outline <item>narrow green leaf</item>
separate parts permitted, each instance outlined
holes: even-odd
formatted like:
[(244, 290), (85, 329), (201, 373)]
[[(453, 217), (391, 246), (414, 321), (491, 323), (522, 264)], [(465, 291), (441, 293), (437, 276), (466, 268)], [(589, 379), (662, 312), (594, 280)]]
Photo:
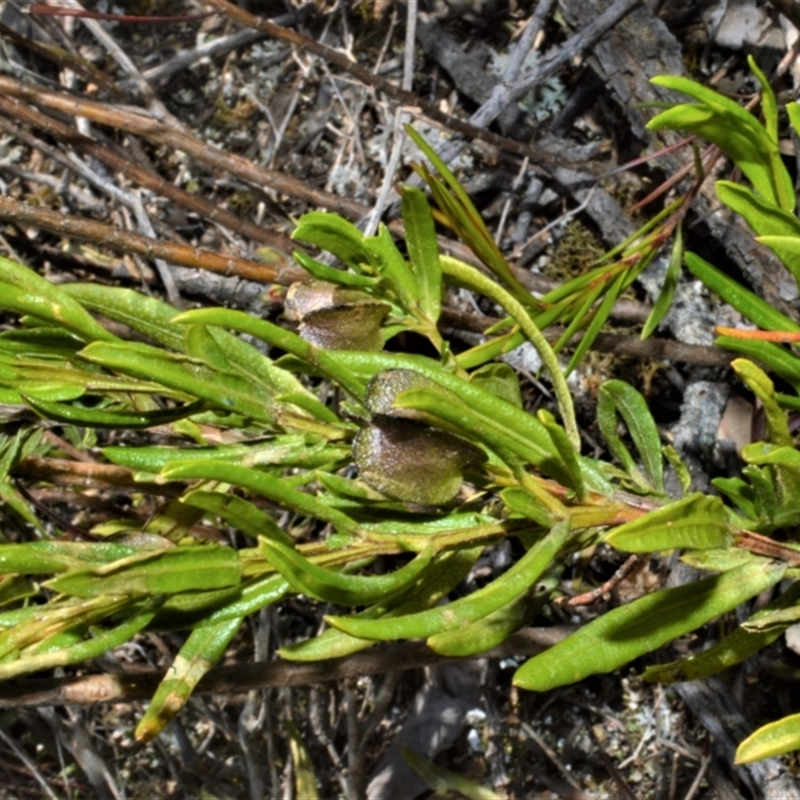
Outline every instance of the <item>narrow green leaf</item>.
[(568, 487), (574, 492), (578, 503), (585, 501), (586, 492), (580, 460), (566, 433), (562, 427), (556, 423), (552, 415), (545, 409), (541, 409), (537, 415), (549, 434), (554, 446), (560, 457), (565, 473), (569, 480)]
[(16, 544), (0, 544), (0, 574), (27, 574), (32, 575), (54, 573), (83, 568), (88, 565), (108, 563), (136, 555), (136, 547), (107, 542), (92, 542), (49, 541), (45, 540)]
[[(699, 679), (721, 671), (745, 660), (776, 640), (792, 622), (787, 621), (762, 630), (740, 627), (710, 648), (691, 656), (666, 664), (648, 666), (642, 676), (643, 680), (654, 682), (669, 683)], [(783, 594), (764, 608), (751, 616), (747, 623), (762, 623), (774, 620), (774, 611), (793, 608), (796, 617), (800, 617), (800, 610), (795, 605), (800, 599), (800, 581), (795, 581)]]
[(258, 421), (271, 422), (273, 417), (263, 398), (255, 394), (250, 383), (244, 378), (236, 375), (214, 372), (206, 367), (189, 364), (183, 356), (173, 356), (157, 348), (139, 343), (126, 342), (122, 344), (93, 343), (82, 350), (80, 355), (90, 361), (135, 377), (156, 380), (173, 390), (188, 394), (212, 404), (223, 412), (236, 412)]
[(165, 408), (148, 411), (138, 411), (98, 409), (45, 401), (22, 393), (21, 398), (43, 418), (59, 422), (78, 426), (111, 429), (137, 429), (165, 425), (201, 412), (205, 406), (204, 402), (200, 401), (170, 408)]
[(660, 293), (644, 326), (641, 335), (641, 339), (647, 339), (659, 326), (672, 304), (681, 273), (681, 266), (684, 254), (683, 227), (679, 224), (676, 230), (668, 266)]
[(756, 325), (765, 330), (788, 331), (800, 331), (800, 326), (778, 311), (772, 306), (723, 272), (693, 253), (687, 252), (684, 257), (684, 262), (691, 273), (727, 303)]
[(778, 110), (776, 98), (769, 81), (764, 73), (758, 66), (752, 54), (748, 54), (747, 59), (748, 65), (761, 85), (762, 95), (761, 100), (765, 126), (769, 137), (773, 142), (778, 142)]
[(44, 584), (54, 591), (85, 598), (117, 594), (154, 594), (215, 589), (235, 585), (241, 580), (242, 568), (236, 551), (228, 547), (214, 546), (183, 546), (161, 551), (139, 553), (102, 566), (68, 572)]
[(785, 380), (794, 387), (795, 391), (800, 392), (800, 358), (780, 346), (770, 342), (750, 340), (724, 336), (719, 336), (714, 340), (717, 346), (737, 352), (761, 363), (772, 373)]
[(500, 795), (492, 790), (471, 781), (459, 773), (440, 766), (421, 755), (404, 747), (402, 753), (403, 758), (438, 796), (447, 797), (453, 792), (470, 800), (502, 800)]
[(551, 594), (559, 583), (555, 573), (540, 580), (528, 591), (486, 616), (460, 629), (444, 631), (428, 638), (425, 644), (439, 654), (454, 657), (465, 657), (488, 651), (501, 644), (510, 636), (525, 625), (530, 623), (549, 600)]
[[(110, 650), (128, 642), (151, 622), (163, 598), (151, 598), (142, 604), (131, 606), (127, 620), (115, 627), (99, 633), (85, 641), (79, 641), (64, 647), (37, 653), (27, 656), (23, 654), (18, 658), (0, 664), (0, 681), (8, 680), (44, 670), (85, 662), (103, 655)], [(113, 613), (113, 608), (106, 608), (105, 613)], [(101, 598), (107, 601), (112, 598)]]
[(314, 278), (318, 280), (339, 285), (358, 288), (375, 289), (379, 283), (376, 278), (325, 265), (319, 261), (298, 250), (294, 254), (295, 260)]
[(777, 446), (792, 446), (792, 439), (786, 414), (780, 407), (775, 396), (774, 384), (765, 373), (750, 361), (743, 359), (737, 359), (730, 364), (738, 376), (762, 402), (766, 417), (770, 441)]
[(798, 136), (800, 136), (800, 105), (795, 100), (786, 104), (786, 111), (793, 129)]
[[(615, 380), (603, 382), (598, 394), (597, 420), (609, 448), (631, 476), (646, 488), (652, 488), (663, 493), (663, 464), (659, 433), (644, 397), (626, 382)], [(641, 475), (631, 455), (617, 433), (617, 412), (621, 415), (635, 444), (645, 469), (646, 480)]]
[(435, 228), (429, 205), (424, 193), (415, 187), (404, 187), (402, 193), (402, 214), (405, 228), (406, 240), (411, 266), (417, 280), (419, 295), (419, 303), (422, 313), (435, 324), (438, 320), (441, 308), (442, 274)]
[(254, 336), (269, 344), (290, 354), (319, 370), (325, 377), (329, 377), (355, 398), (360, 398), (363, 394), (364, 387), (345, 369), (341, 366), (340, 359), (331, 358), (329, 353), (319, 350), (296, 334), (266, 320), (256, 318), (244, 312), (231, 309), (198, 309), (177, 315), (173, 320), (180, 323), (203, 323), (231, 329)]
[(293, 240), (307, 242), (329, 252), (357, 273), (363, 272), (365, 267), (369, 269), (370, 260), (365, 247), (363, 233), (354, 225), (336, 214), (317, 212), (310, 212), (302, 216), (291, 237)]
[(487, 585), (467, 596), (445, 605), (397, 618), (371, 620), (354, 617), (325, 617), (330, 624), (351, 635), (361, 638), (380, 640), (390, 640), (410, 638), (427, 638), (443, 631), (454, 630), (482, 619), (527, 592), (548, 568), (566, 545), (571, 535), (568, 525), (561, 524), (556, 526), (505, 573)]
[(166, 467), (162, 473), (167, 480), (183, 480), (187, 479), (210, 480), (233, 484), (248, 489), (285, 507), (330, 523), (337, 527), (340, 531), (354, 531), (358, 528), (352, 519), (311, 495), (293, 488), (287, 481), (270, 474), (253, 469), (223, 462), (208, 460), (188, 463), (179, 463)]
[(743, 741), (737, 748), (735, 764), (746, 764), (791, 752), (800, 748), (800, 714), (794, 714), (763, 726), (758, 729)]
[(31, 270), (0, 255), (0, 284), (4, 285), (0, 293), (0, 307), (19, 314), (28, 314), (74, 333), (85, 341), (99, 341), (114, 342), (119, 340), (101, 325), (77, 302), (61, 287), (54, 284), (41, 277)]
[(720, 575), (675, 588), (655, 592), (609, 612), (585, 626), (555, 646), (528, 660), (515, 674), (513, 683), (520, 688), (542, 692), (580, 681), (590, 675), (610, 672), (725, 613), (780, 581), (786, 573), (786, 566), (766, 559), (758, 560)]
[(626, 272), (620, 272), (607, 289), (600, 305), (590, 316), (587, 328), (582, 338), (571, 357), (565, 373), (569, 374), (574, 370), (596, 339), (609, 317), (614, 305), (624, 289), (626, 281), (628, 277)]
[(415, 275), (408, 263), (399, 251), (388, 228), (381, 222), (376, 236), (365, 238), (364, 242), (376, 272), (387, 281), (394, 291), (402, 307), (410, 312), (417, 304), (420, 297), (420, 290), (419, 280), (425, 277)]
[(246, 535), (257, 539), (260, 535), (291, 547), (295, 543), (267, 514), (256, 507), (253, 503), (235, 495), (197, 489), (188, 492), (180, 498), (181, 502), (203, 510), (219, 517)]
[(650, 512), (635, 520), (624, 524), (607, 535), (606, 542), (616, 548), (626, 552), (643, 553), (681, 548), (694, 549), (708, 549), (729, 547), (732, 541), (725, 509), (720, 498), (697, 493)]
[(65, 294), (87, 309), (110, 319), (121, 323), (159, 343), (176, 351), (184, 351), (185, 331), (182, 327), (171, 322), (175, 312), (174, 307), (163, 301), (134, 290), (120, 287), (110, 287), (95, 283), (68, 283), (61, 287)]
[[(394, 598), (387, 603), (381, 602), (357, 614), (356, 618), (372, 619), (402, 617), (437, 605), (467, 576), (484, 549), (483, 544), (462, 550), (445, 551), (436, 554), (424, 575), (424, 579), (413, 586), (403, 595)], [(355, 637), (334, 628), (329, 628), (317, 637), (281, 648), (278, 653), (283, 659), (301, 661), (313, 661), (343, 657), (367, 648), (376, 643), (372, 640)]]
[(424, 166), (417, 170), (420, 175), (427, 183), (437, 203), (455, 229), (459, 236), (492, 271), (505, 282), (516, 299), (524, 305), (539, 307), (538, 303), (511, 270), (477, 210), (458, 180), (445, 163), (419, 134), (406, 124), (405, 130), (442, 177), (443, 183), (437, 180)]
[(794, 192), (790, 176), (782, 162), (777, 140), (772, 138), (755, 117), (735, 102), (688, 79), (676, 76), (660, 76), (652, 79), (653, 83), (688, 95), (699, 101), (700, 105), (689, 104), (679, 105), (658, 115), (648, 123), (648, 130), (658, 130), (669, 128), (690, 131), (717, 145), (732, 158), (763, 198), (791, 212), (795, 208)]
[(141, 743), (147, 743), (157, 736), (185, 705), (200, 679), (223, 657), (228, 646), (241, 626), (244, 618), (241, 617), (214, 625), (193, 630), (177, 655), (150, 702), (134, 733), (136, 740)]
[(297, 591), (322, 601), (351, 606), (366, 605), (380, 601), (385, 602), (402, 592), (418, 578), (431, 562), (432, 550), (424, 551), (403, 567), (386, 575), (367, 576), (346, 574), (319, 566), (303, 556), (297, 551), (274, 540), (262, 539), (259, 545), (276, 568)]

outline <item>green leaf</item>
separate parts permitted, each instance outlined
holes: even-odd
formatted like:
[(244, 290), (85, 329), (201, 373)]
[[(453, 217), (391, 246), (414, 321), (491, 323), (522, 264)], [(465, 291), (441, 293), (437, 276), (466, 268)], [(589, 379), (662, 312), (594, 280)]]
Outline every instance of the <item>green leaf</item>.
[[(19, 657), (0, 664), (0, 682), (33, 673), (88, 661), (101, 656), (107, 652), (128, 642), (147, 626), (152, 621), (163, 598), (149, 598), (141, 603), (130, 605), (127, 610), (126, 619), (115, 627), (100, 632), (87, 640), (81, 641), (74, 632), (66, 631), (51, 636), (50, 646), (38, 651), (35, 647), (29, 652), (22, 653)], [(105, 605), (98, 609), (103, 616), (111, 615), (120, 610), (122, 603), (127, 604), (127, 599), (121, 602), (116, 598), (102, 597), (97, 600)]]
[(132, 429), (147, 428), (168, 424), (201, 412), (205, 404), (201, 401), (175, 407), (144, 411), (113, 410), (90, 408), (46, 401), (21, 393), (21, 398), (43, 418), (71, 425), (111, 429)]
[(538, 307), (538, 303), (513, 273), (474, 205), (458, 180), (445, 163), (419, 134), (406, 124), (405, 130), (442, 177), (442, 181), (435, 178), (425, 166), (418, 167), (417, 172), (427, 183), (437, 204), (462, 241), (466, 243), (488, 268), (505, 282), (516, 299), (524, 305)]
[(315, 279), (329, 283), (356, 288), (375, 289), (379, 283), (376, 278), (351, 272), (326, 265), (299, 250), (294, 253), (295, 260)]
[(768, 79), (764, 73), (758, 66), (753, 56), (748, 53), (747, 60), (748, 65), (760, 83), (762, 92), (761, 101), (767, 134), (772, 141), (778, 142), (778, 110), (776, 98), (771, 85)]
[(646, 126), (651, 130), (674, 129), (685, 130), (696, 134), (718, 146), (731, 157), (764, 199), (790, 212), (794, 210), (795, 204), (794, 192), (791, 179), (782, 161), (778, 144), (754, 116), (733, 101), (688, 79), (675, 76), (660, 76), (652, 79), (653, 83), (687, 95), (699, 101), (699, 105), (691, 104), (678, 105), (656, 116)]
[(523, 408), (523, 398), (519, 378), (514, 370), (510, 365), (503, 363), (491, 363), (474, 370), (469, 377), (469, 381), (474, 385), (479, 386), (492, 394), (521, 409)]
[(771, 372), (790, 383), (799, 394), (800, 392), (800, 358), (780, 346), (770, 342), (744, 339), (725, 336), (720, 336), (715, 339), (715, 344), (720, 347), (738, 352), (752, 359), (760, 361)]
[(755, 521), (759, 516), (754, 504), (753, 488), (751, 484), (739, 477), (733, 477), (729, 478), (716, 478), (712, 480), (712, 485), (737, 505), (748, 518)]
[(796, 134), (800, 137), (800, 105), (795, 100), (786, 104), (786, 111), (793, 129)]
[(590, 675), (610, 672), (725, 613), (780, 581), (786, 573), (786, 565), (765, 559), (758, 560), (720, 575), (675, 588), (655, 592), (609, 612), (588, 624), (550, 649), (528, 660), (515, 674), (513, 683), (520, 688), (541, 692), (578, 682)]
[(266, 514), (249, 501), (235, 495), (197, 489), (188, 492), (180, 498), (180, 502), (218, 516), (244, 534), (256, 539), (262, 536), (289, 546), (294, 544), (293, 540)]
[(672, 304), (681, 273), (681, 266), (684, 253), (683, 226), (678, 224), (668, 266), (660, 293), (644, 326), (641, 335), (642, 340), (648, 338), (659, 326)]
[[(609, 448), (633, 479), (645, 488), (663, 492), (663, 464), (659, 434), (644, 397), (627, 383), (617, 380), (605, 381), (598, 394), (597, 420)], [(636, 446), (645, 469), (646, 477), (642, 476), (633, 458), (617, 432), (617, 412), (621, 415)]]
[(241, 563), (235, 549), (218, 546), (182, 546), (160, 551), (139, 553), (102, 566), (70, 571), (44, 584), (54, 591), (79, 597), (88, 598), (105, 595), (142, 594), (150, 595), (222, 588), (238, 584), (242, 576)]
[(720, 498), (695, 493), (683, 499), (652, 511), (633, 521), (624, 524), (607, 535), (606, 542), (616, 548), (626, 552), (643, 553), (681, 548), (694, 549), (708, 549), (730, 547), (732, 542), (725, 509)]
[(789, 429), (786, 413), (780, 408), (775, 395), (774, 384), (764, 372), (751, 362), (744, 359), (737, 359), (730, 364), (738, 376), (762, 402), (764, 408), (770, 440), (774, 444), (780, 446), (792, 446), (792, 439)]
[(419, 296), (419, 305), (423, 315), (435, 324), (438, 320), (441, 307), (442, 275), (437, 238), (432, 215), (425, 195), (417, 187), (403, 187), (401, 205), (407, 245), (412, 270), (417, 280)]
[[(751, 628), (740, 627), (713, 646), (694, 655), (667, 664), (653, 665), (647, 668), (642, 676), (643, 680), (654, 682), (669, 683), (699, 679), (721, 671), (745, 660), (778, 639), (791, 623), (787, 621), (782, 624), (773, 624), (768, 628), (759, 630)], [(767, 623), (773, 620), (775, 611), (794, 607), (795, 616), (800, 615), (800, 610), (795, 605), (800, 598), (800, 581), (795, 581), (779, 598), (751, 616), (747, 623)]]
[(183, 351), (185, 343), (185, 328), (171, 322), (175, 314), (175, 308), (167, 303), (134, 290), (120, 287), (110, 287), (94, 283), (68, 283), (61, 287), (65, 294), (87, 309), (124, 325), (173, 350)]
[(45, 540), (16, 544), (0, 544), (0, 574), (27, 574), (32, 575), (54, 573), (75, 569), (81, 569), (91, 565), (97, 565), (109, 563), (135, 555), (137, 550), (132, 546), (108, 542), (92, 542), (49, 541)]
[(451, 791), (470, 800), (501, 800), (501, 796), (492, 790), (471, 781), (459, 773), (440, 766), (421, 755), (404, 747), (401, 752), (403, 758), (437, 795), (443, 797), (449, 797)]
[(737, 748), (735, 764), (745, 764), (784, 754), (795, 750), (800, 749), (800, 714), (794, 714), (763, 726), (758, 729), (743, 741)]
[(549, 600), (551, 594), (558, 584), (558, 578), (554, 574), (541, 579), (527, 592), (484, 617), (462, 628), (442, 632), (428, 638), (425, 643), (437, 653), (452, 657), (465, 657), (488, 651), (501, 644), (511, 635), (525, 625), (530, 623)]
[(252, 384), (243, 377), (227, 373), (215, 372), (204, 366), (200, 367), (187, 361), (186, 357), (169, 354), (158, 348), (139, 343), (126, 342), (118, 344), (94, 343), (81, 350), (81, 356), (92, 362), (123, 373), (145, 379), (155, 380), (174, 391), (192, 395), (211, 404), (223, 412), (237, 412), (252, 419), (263, 422), (271, 422), (273, 418), (264, 397), (253, 391)]
[[(424, 576), (424, 581), (413, 587), (403, 596), (394, 598), (387, 603), (381, 602), (357, 614), (357, 618), (369, 619), (401, 617), (437, 605), (467, 576), (484, 549), (483, 544), (465, 549), (440, 552), (434, 556)], [(286, 660), (311, 661), (342, 657), (369, 647), (375, 643), (371, 640), (355, 637), (334, 628), (329, 628), (317, 637), (281, 648), (277, 653)]]
[(385, 279), (395, 292), (402, 307), (411, 313), (420, 300), (420, 288), (418, 279), (398, 249), (388, 228), (381, 222), (376, 236), (365, 238), (364, 243), (367, 249), (376, 272)]
[[(800, 236), (800, 221), (792, 214), (759, 197), (746, 187), (727, 181), (716, 181), (715, 188), (719, 198), (735, 212), (741, 215), (762, 243), (770, 247), (793, 275), (796, 281), (800, 282), (800, 253), (792, 242)], [(784, 237), (788, 237), (789, 242), (784, 241)]]
[(274, 540), (262, 539), (259, 545), (272, 563), (296, 591), (325, 602), (354, 606), (388, 601), (394, 596), (403, 592), (423, 573), (431, 562), (432, 550), (424, 551), (403, 567), (387, 575), (366, 576), (345, 574), (319, 566), (303, 556), (298, 551)]
[(364, 244), (364, 234), (354, 225), (335, 214), (319, 212), (310, 212), (302, 216), (291, 237), (294, 240), (307, 242), (331, 253), (346, 265), (357, 273), (363, 272), (365, 268), (370, 269), (370, 259)]
[(454, 630), (477, 621), (496, 611), (528, 591), (548, 568), (566, 545), (571, 535), (567, 525), (561, 524), (556, 526), (505, 573), (487, 585), (469, 595), (445, 605), (401, 617), (371, 620), (354, 617), (326, 617), (327, 621), (335, 627), (355, 637), (379, 640), (390, 640), (410, 638), (427, 638), (443, 631)]
[(687, 252), (684, 257), (684, 262), (691, 273), (746, 318), (764, 330), (789, 331), (800, 331), (800, 326), (778, 311), (768, 303), (747, 289), (738, 282), (693, 253)]
[(287, 480), (261, 471), (220, 461), (205, 460), (203, 461), (179, 463), (167, 466), (162, 473), (167, 480), (178, 480), (193, 479), (219, 481), (240, 486), (269, 499), (286, 508), (329, 522), (342, 531), (356, 531), (357, 525), (346, 515), (313, 496), (293, 488)]
[(0, 256), (0, 284), (4, 284), (0, 290), (0, 307), (18, 314), (29, 314), (39, 319), (72, 332), (85, 341), (100, 341), (113, 342), (119, 340), (101, 325), (77, 302), (61, 287), (53, 284), (26, 267)]
[(556, 423), (552, 415), (545, 409), (541, 409), (537, 415), (549, 434), (554, 446), (560, 457), (568, 482), (568, 486), (575, 494), (577, 502), (585, 501), (586, 492), (579, 458), (566, 433), (562, 427)]
[(147, 743), (157, 736), (185, 705), (199, 681), (224, 655), (227, 648), (241, 626), (244, 618), (240, 618), (193, 630), (175, 658), (166, 675), (159, 685), (135, 731), (135, 739), (141, 743)]

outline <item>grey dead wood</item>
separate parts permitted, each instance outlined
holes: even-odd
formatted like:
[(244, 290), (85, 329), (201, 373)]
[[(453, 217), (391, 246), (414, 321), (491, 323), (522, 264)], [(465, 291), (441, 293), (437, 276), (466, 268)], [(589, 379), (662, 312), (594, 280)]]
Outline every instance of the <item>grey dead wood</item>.
[[(472, 101), (480, 104), (489, 100), (498, 81), (486, 69), (486, 58), (476, 53), (466, 51), (443, 27), (433, 16), (424, 13), (419, 16), (417, 28), (417, 37), (426, 55), (440, 65), (451, 77), (457, 89)], [(513, 130), (521, 112), (512, 104), (508, 104), (499, 115), (499, 123), (504, 133)]]
[[(744, 716), (729, 688), (717, 676), (706, 679), (677, 684), (672, 688), (684, 701), (696, 718), (711, 735), (715, 751), (722, 762), (730, 764), (734, 761), (737, 745), (754, 730)], [(753, 796), (770, 800), (800, 800), (800, 785), (780, 759), (772, 758), (735, 767), (736, 774), (748, 788)]]
[(452, 746), (464, 728), (467, 712), (481, 702), (484, 666), (480, 661), (474, 661), (440, 666), (418, 692), (414, 699), (410, 713), (391, 745), (378, 764), (368, 785), (366, 795), (368, 800), (409, 800), (428, 790), (428, 785), (402, 758), (402, 749), (409, 749), (432, 760), (441, 752)]

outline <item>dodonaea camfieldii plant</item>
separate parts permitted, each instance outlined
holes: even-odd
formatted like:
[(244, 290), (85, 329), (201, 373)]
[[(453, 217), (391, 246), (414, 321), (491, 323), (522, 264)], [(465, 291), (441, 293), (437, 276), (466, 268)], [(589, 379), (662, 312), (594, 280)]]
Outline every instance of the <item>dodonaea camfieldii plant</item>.
[[(184, 630), (188, 635), (135, 732), (142, 742), (156, 736), (185, 703), (202, 676), (222, 657), (247, 616), (296, 593), (333, 606), (322, 635), (283, 648), (280, 657), (296, 660), (340, 659), (383, 640), (422, 639), (437, 653), (462, 656), (487, 651), (531, 620), (554, 597), (564, 565), (573, 553), (603, 543), (632, 554), (677, 549), (706, 576), (688, 585), (658, 591), (607, 612), (516, 670), (515, 685), (542, 692), (620, 667), (726, 613), (770, 588), (785, 587), (769, 605), (709, 650), (675, 663), (647, 668), (645, 678), (666, 681), (705, 676), (748, 658), (800, 618), (800, 548), (776, 537), (800, 523), (800, 465), (784, 411), (798, 399), (776, 391), (767, 373), (752, 360), (735, 360), (735, 372), (765, 406), (769, 440), (748, 446), (742, 477), (715, 481), (722, 497), (688, 492), (688, 476), (675, 451), (663, 445), (644, 397), (623, 381), (609, 380), (598, 389), (597, 421), (611, 455), (607, 462), (583, 456), (573, 405), (557, 353), (578, 329), (586, 332), (566, 371), (576, 365), (621, 295), (670, 236), (675, 241), (667, 288), (646, 328), (653, 330), (666, 311), (683, 252), (679, 224), (686, 205), (679, 199), (590, 271), (541, 298), (534, 298), (515, 277), (458, 181), (418, 135), (409, 131), (431, 164), (416, 167), (431, 191), (433, 209), (420, 189), (403, 188), (404, 251), (384, 227), (370, 237), (334, 214), (309, 213), (300, 220), (294, 238), (336, 256), (339, 268), (298, 252), (310, 280), (292, 287), (285, 304), (298, 332), (239, 311), (213, 308), (178, 313), (165, 303), (124, 288), (82, 284), (53, 285), (22, 265), (0, 258), (0, 306), (20, 321), (0, 334), (0, 401), (4, 419), (0, 457), (0, 499), (31, 527), (31, 539), (0, 543), (0, 680), (89, 660), (145, 631)], [(766, 123), (691, 81), (660, 80), (699, 101), (661, 114), (650, 125), (691, 130), (726, 149), (753, 187), (722, 183), (717, 191), (793, 269), (797, 224), (784, 166), (777, 154), (777, 105), (759, 72)], [(122, 519), (90, 530), (90, 541), (74, 541), (45, 530), (14, 483), (16, 474), (40, 482), (71, 469), (38, 419), (60, 424), (65, 438), (80, 448), (101, 445), (97, 474), (164, 498), (145, 525)], [(504, 316), (480, 345), (457, 354), (439, 327), (443, 284), (465, 288), (491, 300)], [(517, 375), (497, 357), (525, 340), (534, 346), (553, 387), (557, 413), (525, 411)], [(688, 267), (758, 325), (782, 332), (799, 328), (697, 257), (685, 254)], [(478, 590), (452, 598), (484, 549), (512, 538), (519, 556), (512, 567)], [(772, 342), (725, 337), (720, 344), (738, 348), (797, 389), (800, 371), (795, 355)], [(747, 761), (800, 746), (800, 723), (791, 717), (745, 741), (738, 757)], [(484, 263), (485, 272), (439, 252), (434, 221), (450, 226)], [(413, 332), (429, 341), (432, 357), (383, 349), (401, 332)], [(684, 495), (670, 498), (664, 488), (665, 458), (683, 479)], [(235, 548), (197, 532), (199, 523), (237, 533)], [(114, 430), (141, 431), (139, 446), (115, 443)], [(567, 328), (553, 349), (541, 330), (558, 322)]]

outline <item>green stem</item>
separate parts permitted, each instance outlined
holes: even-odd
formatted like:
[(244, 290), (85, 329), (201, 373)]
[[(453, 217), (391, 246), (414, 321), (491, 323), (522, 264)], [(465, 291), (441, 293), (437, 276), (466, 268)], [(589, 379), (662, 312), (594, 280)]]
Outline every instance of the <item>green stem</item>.
[(537, 351), (544, 365), (550, 374), (559, 409), (567, 435), (576, 452), (580, 452), (580, 439), (570, 392), (554, 351), (542, 333), (533, 321), (524, 306), (500, 285), (474, 268), (452, 257), (444, 255), (440, 257), (443, 272), (466, 287), (483, 294), (498, 303), (515, 321)]

